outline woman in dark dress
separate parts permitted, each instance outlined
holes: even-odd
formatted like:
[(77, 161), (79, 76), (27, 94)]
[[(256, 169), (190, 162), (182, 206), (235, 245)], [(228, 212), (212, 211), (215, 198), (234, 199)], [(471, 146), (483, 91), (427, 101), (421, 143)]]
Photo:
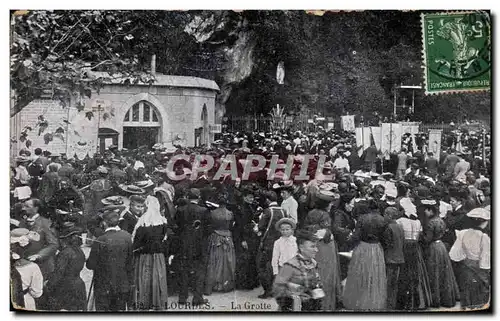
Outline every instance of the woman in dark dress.
[(234, 218), (233, 213), (226, 208), (227, 199), (227, 195), (222, 194), (219, 198), (219, 207), (210, 212), (209, 227), (210, 235), (208, 239), (208, 261), (207, 272), (205, 280), (205, 294), (210, 295), (213, 291), (224, 292), (228, 292), (234, 289), (235, 285), (235, 275), (236, 263), (235, 252), (231, 230), (233, 226)]
[[(332, 230), (335, 240), (337, 243), (339, 252), (348, 252), (352, 250), (351, 236), (355, 228), (355, 221), (352, 216), (352, 212), (354, 205), (354, 193), (345, 192), (347, 193), (341, 194), (339, 207), (333, 212), (333, 221)], [(344, 280), (347, 276), (347, 272), (350, 260), (346, 257), (340, 255), (339, 260), (341, 276), (341, 280)]]
[(82, 242), (80, 237), (83, 231), (80, 227), (69, 227), (61, 232), (60, 238), (61, 246), (60, 251), (56, 257), (55, 269), (49, 278), (46, 286), (49, 310), (67, 310), (82, 311), (86, 310), (86, 290), (84, 281), (81, 279), (80, 274), (85, 264), (85, 256), (81, 248)]
[(167, 278), (165, 254), (166, 250), (165, 242), (167, 239), (167, 220), (160, 214), (160, 206), (158, 200), (152, 196), (147, 196), (146, 203), (147, 210), (139, 219), (132, 234), (133, 245), (135, 257), (135, 307), (139, 310), (165, 310), (167, 307)]
[(331, 220), (329, 212), (330, 203), (334, 200), (334, 194), (330, 192), (322, 191), (317, 194), (317, 198), (315, 204), (316, 208), (310, 211), (307, 216), (304, 223), (304, 228), (311, 231), (317, 235), (320, 240), (317, 245), (318, 252), (315, 258), (318, 264), (319, 274), (322, 281), (325, 296), (322, 301), (322, 311), (331, 311), (335, 310), (337, 306), (337, 302), (340, 298), (340, 270), (338, 256), (337, 246), (331, 232)]
[(426, 247), (424, 254), (430, 283), (431, 303), (431, 307), (454, 307), (459, 296), (459, 292), (452, 265), (447, 249), (441, 239), (446, 230), (446, 226), (443, 220), (439, 217), (438, 213), (437, 202), (434, 200), (423, 200), (421, 201), (427, 221), (423, 228), (423, 233), (420, 238)]
[(424, 309), (430, 306), (431, 300), (430, 288), (427, 270), (419, 241), (422, 230), (421, 222), (418, 220), (416, 212), (408, 205), (404, 210), (404, 216), (395, 221), (402, 226), (404, 233), (403, 253), (405, 262), (402, 267), (400, 273), (398, 291), (397, 310), (411, 310)]
[(236, 288), (239, 289), (251, 290), (259, 286), (256, 259), (259, 242), (259, 238), (253, 230), (254, 226), (258, 220), (257, 206), (255, 204), (254, 194), (250, 191), (244, 191), (243, 201), (238, 206), (234, 206), (235, 221), (234, 236), (234, 241), (236, 256)]
[(346, 283), (344, 291), (343, 302), (345, 308), (352, 310), (382, 310), (386, 307), (387, 295), (387, 283), (385, 266), (384, 253), (380, 240), (387, 225), (388, 221), (378, 213), (375, 202), (371, 199), (366, 201), (361, 201), (358, 207), (359, 218), (357, 222), (355, 231), (352, 238), (354, 244), (358, 243), (354, 250), (349, 267)]

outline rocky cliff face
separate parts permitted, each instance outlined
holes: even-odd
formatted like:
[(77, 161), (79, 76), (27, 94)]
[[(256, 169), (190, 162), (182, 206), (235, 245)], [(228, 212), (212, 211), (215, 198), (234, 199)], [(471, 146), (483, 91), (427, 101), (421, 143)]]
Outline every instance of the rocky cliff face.
[[(225, 114), (226, 110), (225, 106), (229, 98), (234, 87), (238, 86), (251, 75), (255, 64), (254, 57), (255, 40), (254, 33), (248, 29), (248, 22), (242, 15), (237, 15), (233, 12), (218, 12), (203, 12), (193, 16), (191, 20), (184, 29), (184, 32), (192, 36), (201, 47), (212, 53), (209, 59), (215, 59), (216, 69), (216, 77), (221, 91), (217, 98), (216, 109), (216, 115), (220, 118)], [(207, 70), (199, 70), (202, 73)]]
[[(189, 17), (183, 31), (196, 42), (195, 50), (190, 52), (196, 59), (190, 61), (194, 66), (189, 74), (215, 80), (221, 89), (217, 102), (217, 113), (220, 118), (224, 114), (267, 114), (276, 103), (286, 108), (287, 112), (305, 110), (332, 116), (348, 112), (352, 114), (365, 114), (365, 119), (375, 112), (387, 117), (392, 111), (393, 87), (402, 83), (415, 85), (423, 83), (421, 63), (421, 37), (419, 13), (395, 11), (371, 12), (338, 12), (319, 15), (309, 14), (302, 11), (202, 11), (186, 13)], [(429, 97), (418, 91), (415, 98), (416, 110), (422, 118), (447, 121), (451, 112), (465, 118), (473, 117), (472, 105), (479, 106), (475, 111), (487, 118), (491, 102), (488, 92), (472, 96), (456, 95)], [(276, 67), (279, 61), (284, 61), (286, 73), (284, 85), (278, 85), (276, 79)]]

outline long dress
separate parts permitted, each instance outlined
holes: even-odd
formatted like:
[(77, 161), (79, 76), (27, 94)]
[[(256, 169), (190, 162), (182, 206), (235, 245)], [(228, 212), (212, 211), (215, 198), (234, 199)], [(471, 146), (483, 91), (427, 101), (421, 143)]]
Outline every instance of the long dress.
[(318, 242), (318, 252), (316, 255), (315, 259), (318, 264), (319, 273), (322, 281), (325, 296), (322, 300), (322, 311), (332, 311), (336, 309), (338, 300), (340, 295), (340, 271), (337, 246), (330, 231), (331, 225), (331, 219), (329, 213), (326, 211), (318, 209), (313, 209), (308, 214), (304, 223), (304, 228), (316, 231), (322, 229), (328, 229), (324, 239)]
[(140, 226), (137, 228), (133, 244), (135, 256), (135, 284), (136, 288), (135, 307), (138, 310), (165, 310), (167, 307), (167, 300), (168, 296), (167, 289), (167, 278), (165, 254), (166, 248), (164, 240), (167, 232), (167, 224), (160, 225)]
[(421, 224), (419, 220), (403, 217), (395, 221), (403, 227), (405, 238), (403, 245), (404, 263), (401, 269), (399, 280), (397, 310), (409, 310), (424, 309), (430, 306), (431, 300), (430, 288), (427, 270), (423, 257), (422, 250), (418, 241), (421, 231)]
[(490, 298), (490, 237), (480, 229), (466, 229), (457, 232), (457, 239), (452, 247), (450, 251), (450, 259), (458, 263), (457, 272), (457, 277), (460, 289), (460, 304), (462, 308), (473, 308), (483, 307), (489, 302)]
[(224, 207), (220, 207), (210, 212), (210, 228), (212, 232), (209, 237), (208, 242), (208, 259), (207, 272), (205, 280), (205, 294), (210, 295), (212, 291), (225, 292), (232, 291), (235, 287), (235, 275), (236, 265), (235, 250), (231, 233), (230, 228), (234, 219), (233, 213)]
[(387, 295), (387, 282), (384, 255), (380, 240), (387, 224), (386, 220), (376, 212), (364, 214), (359, 217), (353, 237), (354, 242), (360, 239), (360, 243), (355, 248), (349, 265), (343, 299), (344, 308), (355, 310), (381, 310), (386, 307)]
[[(252, 221), (258, 222), (258, 216), (255, 214), (257, 209), (248, 203), (244, 203), (240, 206), (236, 207), (234, 212), (235, 216), (235, 227), (233, 232), (236, 257), (236, 288), (239, 289), (251, 290), (259, 286), (256, 258), (259, 244), (259, 238), (256, 233), (253, 232), (253, 225)], [(242, 242), (246, 242), (246, 248), (242, 247)]]
[(48, 302), (50, 310), (67, 310), (82, 311), (86, 310), (86, 290), (84, 281), (81, 279), (80, 274), (85, 264), (85, 256), (82, 250), (79, 246), (66, 246), (57, 254), (55, 269), (51, 275), (47, 283), (48, 295)]
[(432, 301), (431, 306), (436, 307), (454, 307), (459, 296), (459, 291), (458, 286), (447, 249), (441, 239), (445, 232), (446, 226), (443, 220), (438, 217), (434, 217), (429, 221), (424, 229), (422, 240), (428, 245), (425, 251), (425, 258), (427, 270), (429, 278), (431, 295)]

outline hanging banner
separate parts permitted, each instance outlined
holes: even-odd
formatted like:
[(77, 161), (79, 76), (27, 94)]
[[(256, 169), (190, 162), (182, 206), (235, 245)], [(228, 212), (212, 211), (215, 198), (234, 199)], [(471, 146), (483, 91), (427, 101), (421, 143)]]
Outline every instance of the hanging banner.
[(358, 153), (360, 157), (363, 153), (363, 151), (367, 149), (371, 144), (371, 131), (369, 127), (364, 127), (362, 128), (355, 128), (356, 132), (356, 142), (358, 149)]
[(402, 128), (399, 123), (383, 123), (381, 129), (381, 138), (382, 140), (381, 145), (381, 149), (382, 153), (392, 153), (401, 151)]
[(441, 149), (441, 142), (442, 130), (438, 130), (433, 129), (429, 130), (428, 147), (428, 152), (432, 152), (437, 159), (441, 158), (440, 157)]
[(343, 116), (341, 117), (342, 121), (342, 128), (344, 131), (353, 132), (356, 130), (355, 125), (354, 115), (346, 115), (348, 116)]
[(333, 122), (329, 122), (328, 124), (327, 122), (327, 130), (330, 130), (334, 129), (334, 123)]
[(404, 134), (409, 133), (412, 140), (413, 150), (416, 151), (417, 149), (416, 140), (415, 133), (416, 135), (419, 131), (419, 127), (420, 123), (418, 122), (400, 122), (400, 123), (402, 127), (402, 133)]
[(381, 127), (370, 127), (371, 134), (376, 147), (379, 151), (381, 148)]

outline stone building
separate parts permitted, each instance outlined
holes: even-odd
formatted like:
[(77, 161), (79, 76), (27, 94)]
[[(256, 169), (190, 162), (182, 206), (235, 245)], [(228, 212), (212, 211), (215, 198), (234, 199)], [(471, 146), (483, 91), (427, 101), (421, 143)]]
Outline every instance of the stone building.
[[(27, 126), (31, 128), (26, 139), (32, 141), (28, 151), (38, 147), (56, 153), (64, 153), (71, 157), (75, 154), (79, 157), (84, 157), (87, 153), (91, 156), (98, 150), (102, 152), (111, 145), (116, 145), (120, 148), (132, 149), (144, 145), (151, 146), (156, 143), (162, 143), (166, 146), (181, 144), (185, 146), (196, 146), (213, 142), (216, 119), (215, 114), (215, 98), (220, 88), (214, 81), (201, 78), (155, 74), (156, 80), (152, 85), (146, 84), (124, 85), (122, 80), (108, 81), (98, 93), (92, 92), (92, 99), (86, 99), (79, 103), (85, 106), (83, 110), (78, 111), (76, 101), (69, 102), (69, 106), (62, 107), (58, 101), (47, 99), (33, 101), (19, 113), (11, 118), (10, 136), (18, 141), (11, 143), (12, 156), (17, 155), (21, 148), (26, 148), (26, 141), (19, 141), (20, 134)], [(39, 136), (38, 118), (41, 114), (47, 122), (48, 126)], [(46, 144), (44, 137), (48, 132), (53, 139)], [(94, 76), (100, 76), (97, 72)]]

